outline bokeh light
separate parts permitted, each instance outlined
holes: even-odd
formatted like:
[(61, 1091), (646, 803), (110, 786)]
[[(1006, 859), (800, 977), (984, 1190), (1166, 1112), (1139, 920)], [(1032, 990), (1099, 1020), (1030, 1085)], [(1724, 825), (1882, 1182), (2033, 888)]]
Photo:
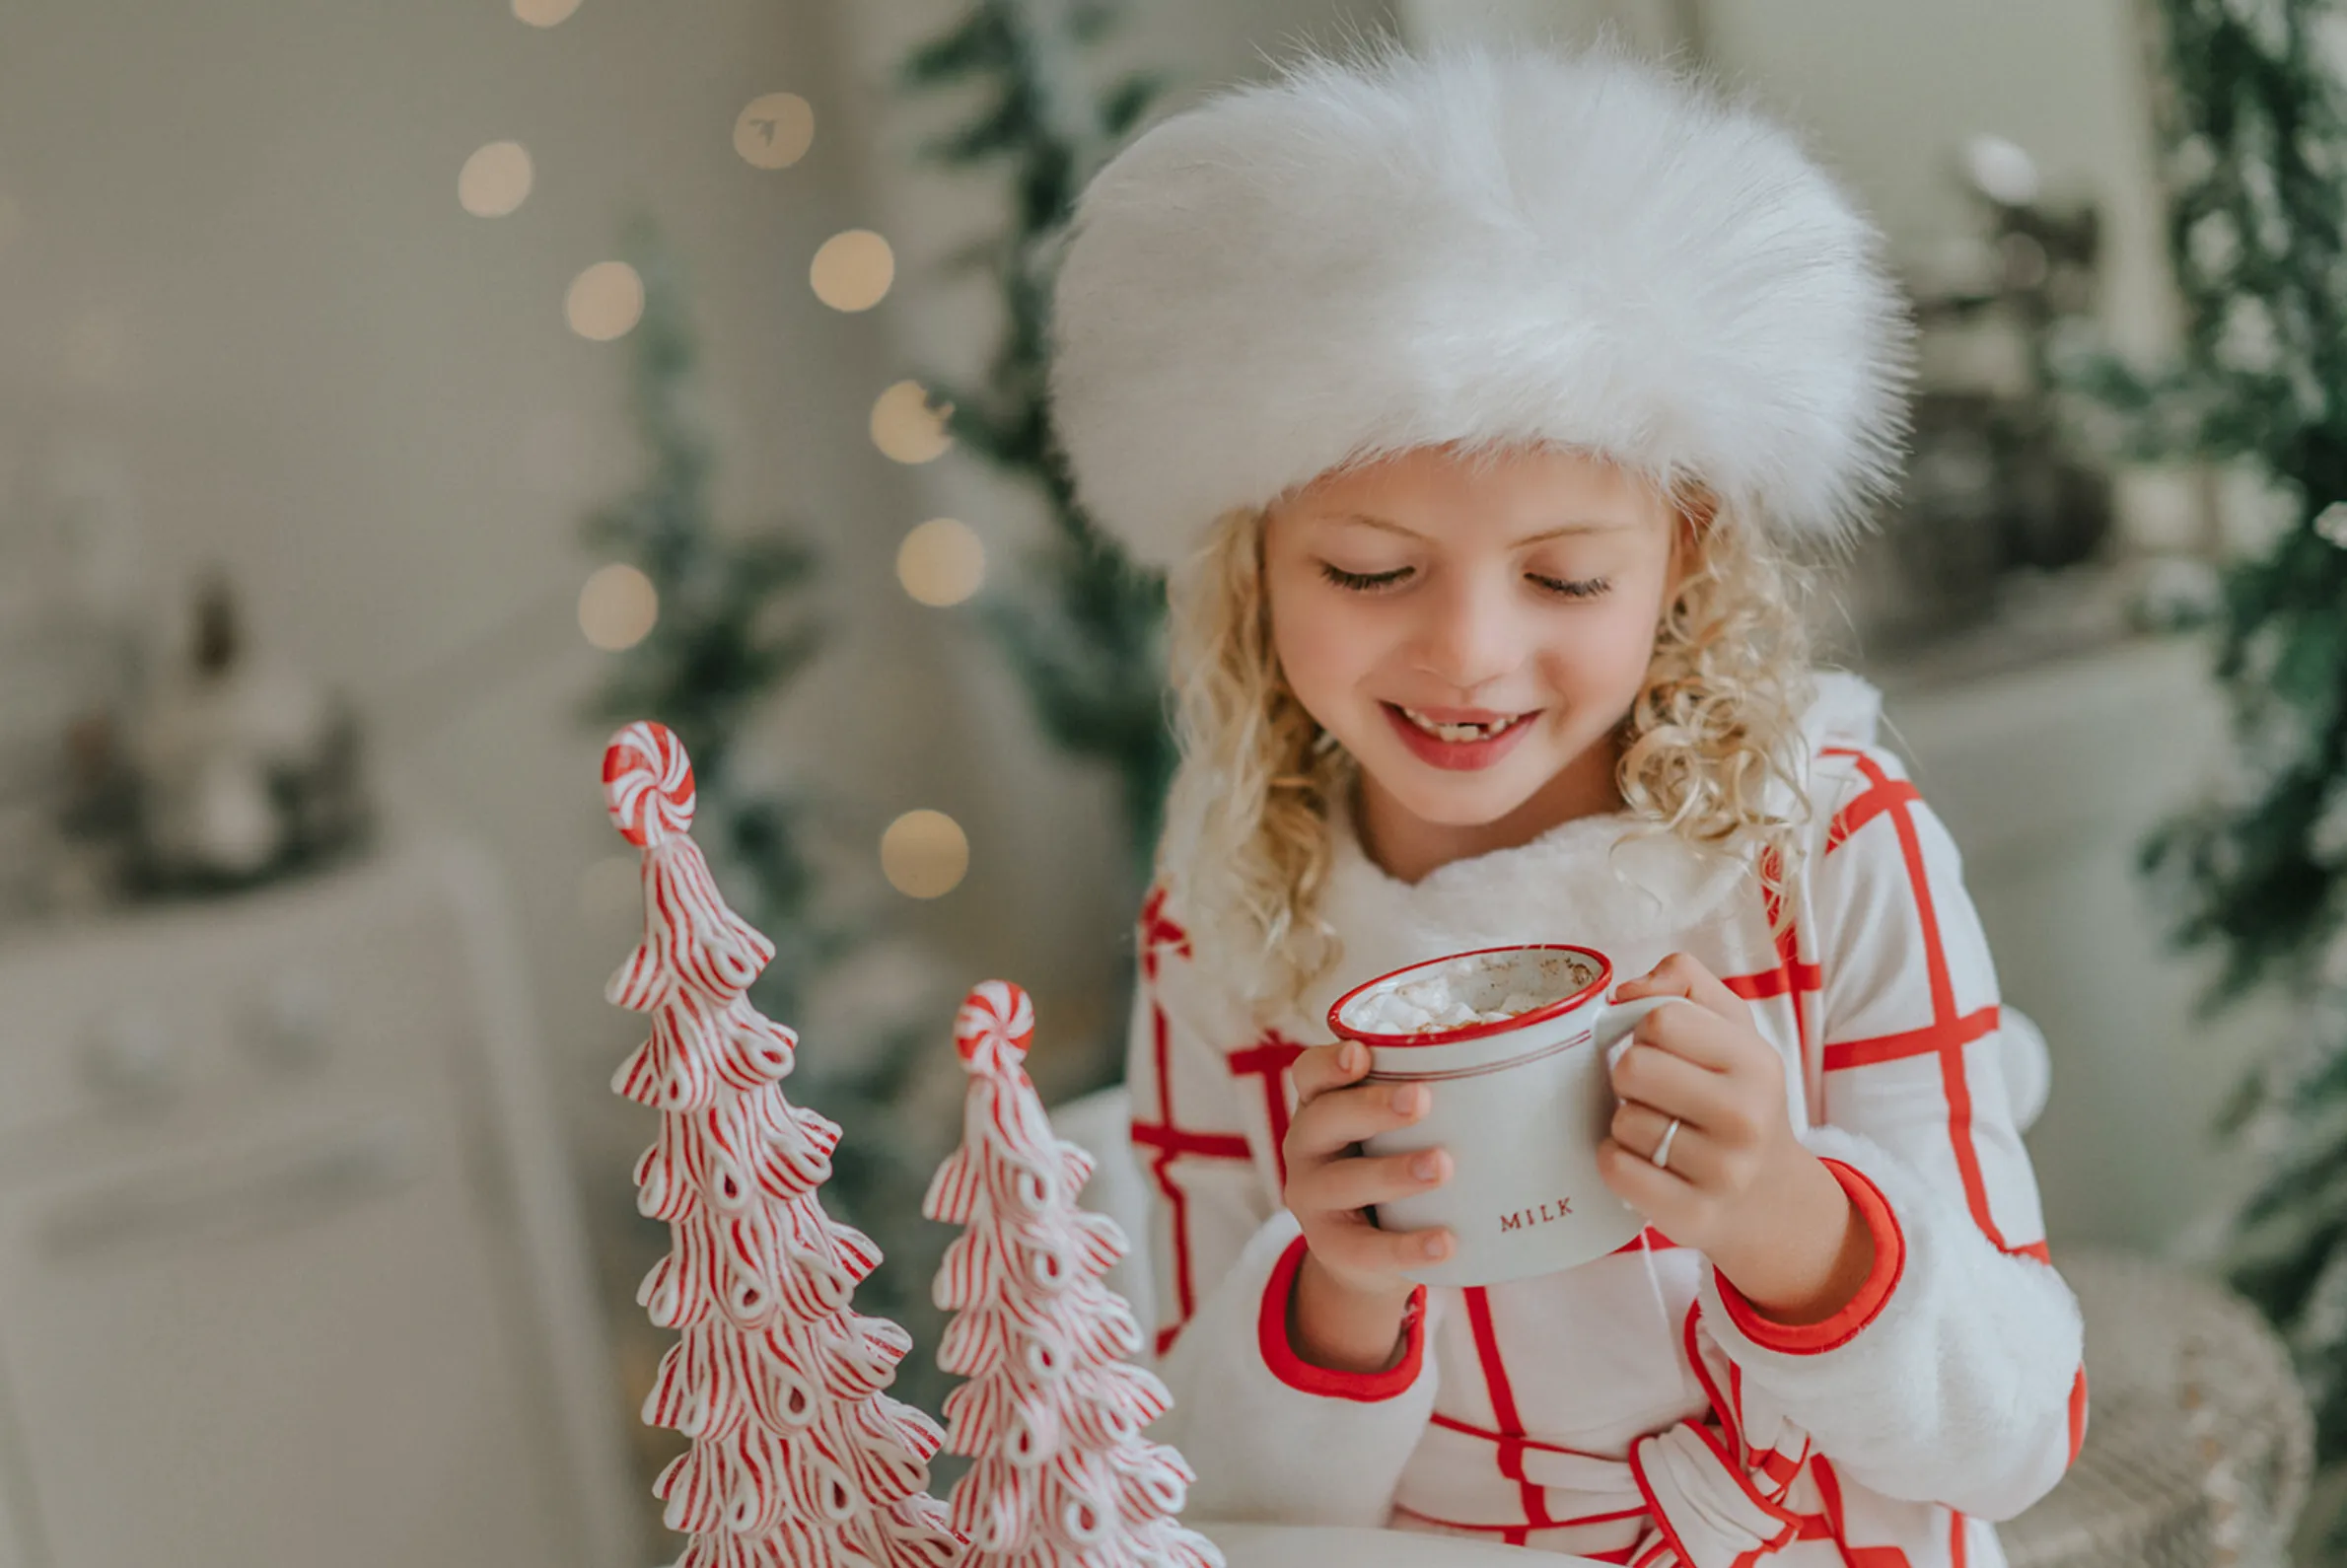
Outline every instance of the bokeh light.
[(464, 162), (459, 177), (459, 198), (465, 211), (479, 217), (500, 217), (512, 213), (525, 201), (533, 186), (533, 172), (531, 157), (521, 142), (498, 140), (480, 147)]
[(622, 651), (642, 641), (656, 625), (660, 608), (658, 591), (643, 571), (624, 563), (613, 563), (592, 573), (581, 592), (578, 607), (579, 626), (590, 644), (605, 651)]
[(882, 870), (893, 888), (914, 898), (936, 898), (950, 891), (962, 881), (968, 866), (968, 842), (960, 826), (949, 816), (933, 810), (915, 810), (897, 818), (884, 833), (881, 846)]
[(551, 28), (567, 20), (579, 8), (580, 0), (512, 0), (512, 8), (515, 16), (525, 23), (541, 28)]
[(876, 446), (887, 456), (899, 463), (915, 464), (929, 463), (949, 451), (954, 442), (945, 422), (951, 405), (931, 405), (924, 388), (917, 382), (907, 380), (889, 387), (875, 402), (870, 419), (870, 434)]
[(852, 313), (867, 310), (884, 300), (892, 283), (894, 271), (893, 251), (885, 237), (871, 230), (850, 230), (831, 237), (817, 252), (810, 267), (810, 282), (818, 300), (836, 310)]
[(565, 300), (565, 316), (573, 331), (591, 340), (608, 341), (626, 334), (640, 320), (644, 304), (644, 291), (641, 278), (627, 262), (612, 260), (590, 265), (573, 280)]
[(896, 555), (896, 571), (901, 584), (908, 596), (925, 605), (944, 606), (960, 604), (971, 598), (982, 585), (986, 565), (984, 544), (977, 533), (960, 520), (938, 517), (908, 531)]
[(1972, 182), (1992, 199), (2015, 207), (2036, 201), (2042, 181), (2035, 160), (2025, 148), (2003, 137), (1981, 133), (1970, 138), (1963, 147), (1962, 160)]
[(740, 112), (734, 130), (734, 146), (741, 157), (757, 169), (780, 169), (799, 162), (811, 146), (815, 130), (814, 107), (805, 99), (792, 93), (772, 93), (753, 100)]

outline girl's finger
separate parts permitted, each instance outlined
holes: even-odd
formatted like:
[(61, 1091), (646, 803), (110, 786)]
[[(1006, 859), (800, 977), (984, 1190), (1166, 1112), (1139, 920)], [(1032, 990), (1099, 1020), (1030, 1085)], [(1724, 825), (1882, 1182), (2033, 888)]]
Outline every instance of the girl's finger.
[[(1668, 1132), (1672, 1117), (1649, 1105), (1627, 1101), (1618, 1106), (1609, 1128), (1611, 1140), (1623, 1150), (1652, 1164), (1653, 1155)], [(1696, 1125), (1681, 1118), (1677, 1133), (1672, 1135), (1666, 1169), (1691, 1185), (1702, 1186), (1714, 1173), (1716, 1149), (1709, 1137)]]
[(1705, 1010), (1730, 1021), (1745, 1022), (1749, 1019), (1749, 1007), (1703, 964), (1686, 954), (1672, 954), (1646, 974), (1628, 981), (1615, 989), (1612, 1000), (1625, 1001), (1649, 996), (1671, 995), (1683, 997)]
[(1655, 1044), (1636, 1042), (1620, 1057), (1612, 1070), (1611, 1081), (1617, 1099), (1642, 1103), (1668, 1116), (1675, 1116), (1717, 1134), (1733, 1133), (1745, 1118), (1740, 1110), (1739, 1080), (1696, 1063)]
[(1683, 1126), (1671, 1152), (1671, 1169), (1655, 1167), (1646, 1152), (1634, 1150), (1609, 1137), (1598, 1149), (1599, 1172), (1609, 1188), (1624, 1201), (1674, 1236), (1665, 1215), (1696, 1194), (1696, 1185), (1676, 1170), (1680, 1149), (1689, 1134)]
[(1739, 1047), (1739, 1026), (1697, 1007), (1662, 1008), (1640, 1020), (1633, 1030), (1633, 1038), (1718, 1074), (1731, 1071), (1747, 1058)]
[(1317, 1227), (1307, 1239), (1307, 1244), (1328, 1269), (1361, 1277), (1388, 1276), (1449, 1258), (1456, 1243), (1446, 1228), (1404, 1232), (1382, 1231), (1357, 1218)]
[(1327, 1091), (1356, 1081), (1369, 1070), (1370, 1058), (1367, 1047), (1356, 1041), (1346, 1041), (1308, 1048), (1296, 1057), (1290, 1068), (1291, 1081), (1298, 1098), (1299, 1108)]
[(1287, 1200), (1291, 1209), (1311, 1212), (1355, 1211), (1437, 1187), (1450, 1177), (1452, 1164), (1446, 1151), (1428, 1150), (1405, 1155), (1336, 1159), (1295, 1175), (1288, 1183)]
[(1297, 1111), (1290, 1125), (1287, 1148), (1291, 1170), (1301, 1161), (1323, 1160), (1369, 1137), (1416, 1123), (1432, 1101), (1426, 1086), (1379, 1083), (1327, 1090)]

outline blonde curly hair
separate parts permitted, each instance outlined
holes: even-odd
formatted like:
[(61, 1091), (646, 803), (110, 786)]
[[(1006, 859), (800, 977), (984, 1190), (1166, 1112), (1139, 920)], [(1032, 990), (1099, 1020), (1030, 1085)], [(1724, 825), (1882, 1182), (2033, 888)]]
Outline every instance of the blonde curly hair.
[[(1300, 704), (1278, 667), (1263, 580), (1264, 509), (1228, 511), (1170, 584), (1170, 660), (1181, 759), (1171, 787), (1158, 868), (1205, 962), (1235, 980), (1248, 1003), (1267, 1019), (1293, 1007), (1342, 960), (1341, 944), (1319, 910), (1332, 860), (1331, 810), (1351, 796), (1358, 765)], [(1809, 690), (1808, 573), (1753, 530), (1720, 514), (1708, 494), (1686, 489), (1671, 499), (1696, 541), (1693, 565), (1661, 618), (1646, 681), (1620, 729), (1619, 789), (1632, 816), (1706, 852), (1747, 856), (1766, 889), (1782, 889), (1805, 820), (1801, 790), (1770, 787), (1796, 781), (1799, 723)], [(1772, 920), (1783, 923), (1783, 899), (1771, 898)]]

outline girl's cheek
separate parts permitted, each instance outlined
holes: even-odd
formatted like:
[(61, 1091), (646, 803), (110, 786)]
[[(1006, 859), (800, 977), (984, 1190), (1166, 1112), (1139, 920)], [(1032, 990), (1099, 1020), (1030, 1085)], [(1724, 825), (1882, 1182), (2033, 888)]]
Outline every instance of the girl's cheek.
[(1362, 631), (1351, 625), (1339, 606), (1331, 606), (1303, 598), (1283, 606), (1274, 601), (1271, 641), (1290, 688), (1315, 719), (1325, 722), (1324, 706), (1331, 688), (1351, 683), (1369, 656)]
[(1596, 692), (1642, 681), (1651, 666), (1655, 641), (1653, 625), (1637, 606), (1627, 605), (1599, 616), (1593, 616), (1551, 645), (1550, 662), (1553, 682), (1564, 689)]

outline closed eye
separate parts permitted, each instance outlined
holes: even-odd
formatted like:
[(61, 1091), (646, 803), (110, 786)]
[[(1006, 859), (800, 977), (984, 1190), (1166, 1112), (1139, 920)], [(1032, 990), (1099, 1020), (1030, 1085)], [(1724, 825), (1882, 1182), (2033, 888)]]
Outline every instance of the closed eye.
[[(1333, 585), (1355, 592), (1374, 592), (1395, 586), (1414, 575), (1414, 567), (1401, 567), (1379, 573), (1355, 573), (1322, 561), (1320, 569), (1325, 579)], [(1610, 579), (1562, 580), (1535, 574), (1527, 574), (1529, 580), (1546, 594), (1569, 600), (1588, 600), (1600, 597), (1610, 589)]]
[(1610, 587), (1610, 579), (1597, 578), (1582, 580), (1561, 580), (1529, 573), (1528, 578), (1544, 592), (1560, 598), (1579, 600), (1595, 599), (1606, 593)]
[(1324, 578), (1333, 585), (1353, 591), (1369, 592), (1392, 586), (1404, 580), (1412, 574), (1414, 568), (1402, 567), (1380, 573), (1366, 574), (1347, 571), (1325, 562), (1319, 564)]

